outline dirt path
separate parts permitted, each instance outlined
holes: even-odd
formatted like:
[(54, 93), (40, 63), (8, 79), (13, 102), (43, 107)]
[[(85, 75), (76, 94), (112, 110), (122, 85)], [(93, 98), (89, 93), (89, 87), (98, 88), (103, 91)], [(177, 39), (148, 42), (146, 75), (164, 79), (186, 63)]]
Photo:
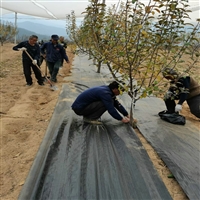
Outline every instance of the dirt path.
[[(21, 52), (12, 51), (13, 44), (5, 44), (1, 49), (1, 72), (0, 76), (1, 90), (1, 108), (0, 112), (1, 116), (1, 181), (1, 189), (0, 198), (2, 199), (18, 199), (17, 198), (26, 178), (45, 133), (53, 112), (61, 89), (64, 82), (63, 78), (70, 74), (70, 64), (65, 63), (63, 68), (59, 72), (64, 76), (58, 76), (58, 83), (55, 85), (60, 89), (56, 91), (52, 91), (48, 83), (44, 86), (38, 86), (33, 73), (32, 76), (34, 83), (30, 88), (25, 86), (26, 82), (23, 74), (21, 60)], [(70, 48), (67, 53), (72, 64), (74, 55), (70, 52)], [(45, 72), (45, 62), (41, 67), (43, 72)]]
[[(1, 107), (0, 111), (1, 121), (1, 147), (0, 145), (1, 153), (1, 172), (0, 174), (1, 178), (0, 185), (1, 183), (0, 199), (16, 200), (24, 183), (45, 133), (55, 107), (63, 83), (65, 83), (64, 78), (70, 74), (70, 70), (73, 59), (74, 55), (70, 52), (70, 48), (67, 49), (67, 53), (71, 62), (71, 64), (65, 63), (63, 68), (59, 71), (62, 76), (58, 76), (58, 83), (55, 85), (60, 89), (56, 91), (52, 91), (47, 82), (45, 86), (39, 86), (35, 79), (33, 86), (29, 87), (24, 86), (26, 85), (22, 70), (21, 57), (21, 52), (12, 51), (13, 44), (5, 44), (0, 50), (1, 55), (0, 62), (1, 69), (0, 73), (1, 95)], [(154, 151), (138, 131), (138, 134), (140, 138), (167, 187), (174, 200), (183, 200), (187, 198), (175, 180), (167, 178), (170, 173)], [(187, 108), (183, 113), (197, 125), (200, 121), (189, 115)], [(41, 68), (44, 73), (45, 62), (41, 67)], [(34, 74), (31, 76), (34, 78)]]

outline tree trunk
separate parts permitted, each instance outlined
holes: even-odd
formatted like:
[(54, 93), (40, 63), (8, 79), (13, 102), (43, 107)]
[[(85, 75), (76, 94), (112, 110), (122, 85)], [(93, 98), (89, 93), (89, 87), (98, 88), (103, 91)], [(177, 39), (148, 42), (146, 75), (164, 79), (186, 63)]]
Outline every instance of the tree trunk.
[(102, 61), (98, 61), (98, 65), (97, 68), (98, 66), (97, 73), (100, 73), (101, 65)]

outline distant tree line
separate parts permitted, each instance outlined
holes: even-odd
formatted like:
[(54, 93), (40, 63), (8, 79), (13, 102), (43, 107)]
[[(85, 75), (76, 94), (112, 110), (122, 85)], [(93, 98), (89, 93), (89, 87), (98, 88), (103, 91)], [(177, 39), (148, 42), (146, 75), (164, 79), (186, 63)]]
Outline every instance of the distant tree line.
[(17, 28), (10, 22), (6, 22), (4, 23), (0, 22), (0, 42), (2, 47), (4, 43), (10, 41), (14, 41), (14, 39), (15, 35), (19, 32), (17, 32)]
[[(18, 43), (22, 41), (28, 40), (29, 36), (34, 33), (32, 33), (29, 31), (25, 29), (21, 29), (15, 26), (13, 23), (9, 22), (3, 22), (3, 24), (0, 20), (0, 42), (2, 47), (4, 45), (2, 44), (9, 42), (14, 43), (15, 38), (16, 36), (16, 43)], [(40, 40), (38, 41), (43, 40), (45, 42), (49, 41), (50, 40), (50, 36), (45, 36), (38, 34), (38, 37), (40, 37)], [(67, 39), (65, 39), (65, 42), (67, 42), (67, 44), (72, 44), (73, 42)]]

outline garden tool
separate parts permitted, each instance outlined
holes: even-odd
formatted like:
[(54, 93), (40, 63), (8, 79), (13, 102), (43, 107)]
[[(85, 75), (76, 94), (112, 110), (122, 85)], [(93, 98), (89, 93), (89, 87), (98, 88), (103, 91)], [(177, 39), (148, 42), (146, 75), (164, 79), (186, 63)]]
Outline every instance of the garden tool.
[(51, 77), (47, 76), (47, 61), (45, 57), (45, 76), (49, 78)]
[(45, 78), (46, 76), (49, 80), (50, 76), (47, 76), (47, 62), (45, 57), (44, 61), (45, 59), (45, 76), (44, 76), (46, 82), (48, 80)]
[(45, 57), (45, 77), (47, 77), (47, 62)]
[[(44, 76), (47, 81), (50, 85), (52, 90), (58, 90), (58, 88), (54, 85), (53, 84), (50, 80), (50, 79), (47, 78), (46, 73), (45, 76)], [(33, 61), (33, 59), (27, 51), (26, 49), (25, 51), (29, 58)], [(42, 72), (39, 66), (36, 64), (36, 66), (40, 71), (42, 75), (43, 76)]]

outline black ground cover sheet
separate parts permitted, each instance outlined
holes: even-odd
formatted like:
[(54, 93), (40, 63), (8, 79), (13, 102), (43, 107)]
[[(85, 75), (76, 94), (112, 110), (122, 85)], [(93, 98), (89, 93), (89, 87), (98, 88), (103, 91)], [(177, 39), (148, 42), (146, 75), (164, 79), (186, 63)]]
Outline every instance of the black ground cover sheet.
[[(104, 126), (82, 125), (79, 121), (81, 120), (73, 120), (72, 124), (66, 127), (60, 140), (60, 145), (54, 147), (50, 153), (50, 157), (44, 170), (41, 184), (40, 184), (36, 194), (36, 199), (168, 199), (169, 195), (166, 190), (163, 184), (158, 177), (146, 153), (143, 149), (140, 143), (129, 127), (122, 128), (120, 125), (116, 126), (114, 130)], [(120, 132), (127, 141), (125, 141), (116, 133)]]
[(165, 109), (164, 102), (160, 99), (152, 97), (139, 100), (136, 104), (135, 114), (138, 121), (138, 127), (140, 131), (149, 142), (151, 144), (170, 170), (184, 191), (191, 200), (200, 200), (200, 133), (199, 129), (187, 120), (185, 125), (177, 125), (164, 121), (158, 116), (158, 112), (159, 112)]
[(103, 125), (95, 125), (83, 123), (82, 118), (73, 113), (71, 109), (71, 105), (77, 95), (88, 87), (104, 84), (102, 77), (94, 71), (88, 71), (81, 66), (87, 61), (81, 62), (79, 58), (74, 67), (79, 63), (79, 68), (69, 78), (70, 82), (63, 86), (56, 107), (46, 133), (34, 162), (25, 183), (19, 196), (19, 200), (32, 200), (30, 199), (42, 200), (46, 199), (50, 200), (103, 199), (112, 200), (139, 199), (137, 200), (164, 199), (168, 200), (172, 199), (165, 186), (154, 167), (146, 151), (142, 145), (133, 128), (128, 124), (124, 124), (114, 119), (108, 114), (104, 114), (102, 118)]

